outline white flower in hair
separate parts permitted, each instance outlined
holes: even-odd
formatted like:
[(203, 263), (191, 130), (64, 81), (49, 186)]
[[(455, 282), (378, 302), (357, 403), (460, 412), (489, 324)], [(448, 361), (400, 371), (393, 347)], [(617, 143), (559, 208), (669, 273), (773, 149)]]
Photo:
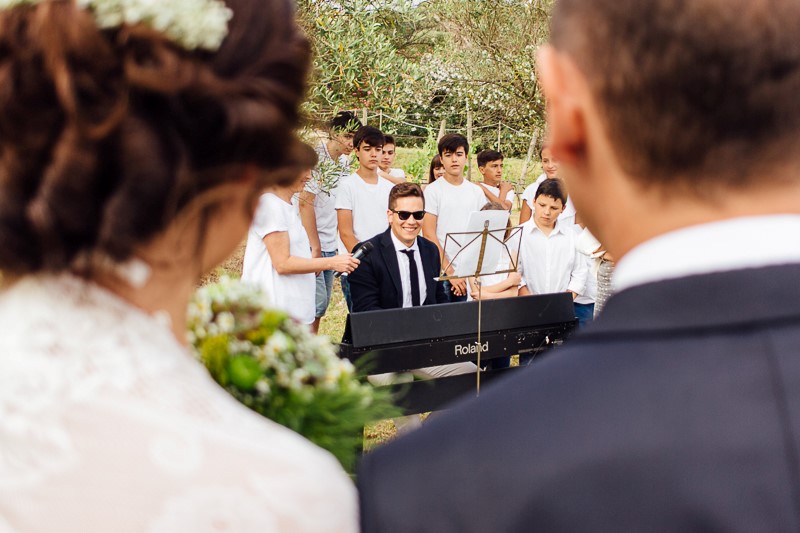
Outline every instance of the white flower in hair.
[[(232, 11), (220, 0), (75, 0), (77, 6), (92, 12), (99, 27), (105, 29), (128, 25), (142, 24), (162, 33), (175, 43), (188, 50), (200, 49), (217, 50), (228, 33), (228, 23), (233, 15)], [(17, 6), (39, 4), (48, 0), (0, 0), (0, 9), (9, 9)]]

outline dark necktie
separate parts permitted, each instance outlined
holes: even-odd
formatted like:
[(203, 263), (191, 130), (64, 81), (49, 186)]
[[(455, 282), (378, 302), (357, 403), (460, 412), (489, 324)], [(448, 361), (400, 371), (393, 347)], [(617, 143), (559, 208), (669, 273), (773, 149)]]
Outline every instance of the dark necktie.
[(417, 265), (414, 256), (414, 250), (402, 250), (400, 251), (408, 256), (409, 264), (412, 306), (420, 306), (420, 289)]

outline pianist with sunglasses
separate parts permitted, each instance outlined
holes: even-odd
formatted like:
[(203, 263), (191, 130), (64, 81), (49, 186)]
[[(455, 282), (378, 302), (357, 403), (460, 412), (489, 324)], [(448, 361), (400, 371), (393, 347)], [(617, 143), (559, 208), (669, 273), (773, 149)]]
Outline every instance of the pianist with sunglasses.
[(425, 215), (423, 193), (418, 184), (402, 183), (393, 187), (390, 193), (387, 213), (389, 228), (368, 240), (373, 246), (373, 251), (361, 259), (360, 265), (349, 277), (353, 303), (353, 312), (398, 308), (448, 302), (442, 282), (434, 281), (440, 275), (440, 260), (437, 246), (419, 235), (422, 228), (422, 221)]

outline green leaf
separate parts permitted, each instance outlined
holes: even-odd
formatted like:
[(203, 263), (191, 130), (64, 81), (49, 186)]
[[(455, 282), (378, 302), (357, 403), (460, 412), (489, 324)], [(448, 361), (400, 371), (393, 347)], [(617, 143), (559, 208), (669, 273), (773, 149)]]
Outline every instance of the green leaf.
[(236, 356), (231, 358), (228, 364), (228, 371), (231, 384), (244, 391), (249, 391), (254, 389), (256, 384), (262, 375), (262, 371), (257, 361), (248, 356)]
[(228, 337), (225, 335), (219, 335), (205, 340), (199, 348), (200, 357), (214, 379), (219, 383), (224, 386), (228, 384), (228, 361), (229, 357), (228, 346)]

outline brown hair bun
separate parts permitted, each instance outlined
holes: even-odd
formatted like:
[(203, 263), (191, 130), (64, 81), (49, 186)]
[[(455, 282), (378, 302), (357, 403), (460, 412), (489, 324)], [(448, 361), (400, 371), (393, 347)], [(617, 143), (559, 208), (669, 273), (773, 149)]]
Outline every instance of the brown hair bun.
[(81, 252), (101, 252), (118, 261), (129, 258), (135, 246), (148, 241), (167, 226), (188, 203), (230, 176), (220, 169), (238, 164), (254, 164), (271, 172), (295, 166), (301, 153), (293, 131), (298, 123), (298, 108), (304, 94), (310, 47), (293, 21), (293, 7), (288, 0), (225, 0), (234, 14), (227, 37), (217, 52), (187, 51), (157, 32), (139, 25), (100, 31), (91, 14), (68, 1), (55, 1), (0, 10), (0, 270), (16, 275), (68, 269)]

